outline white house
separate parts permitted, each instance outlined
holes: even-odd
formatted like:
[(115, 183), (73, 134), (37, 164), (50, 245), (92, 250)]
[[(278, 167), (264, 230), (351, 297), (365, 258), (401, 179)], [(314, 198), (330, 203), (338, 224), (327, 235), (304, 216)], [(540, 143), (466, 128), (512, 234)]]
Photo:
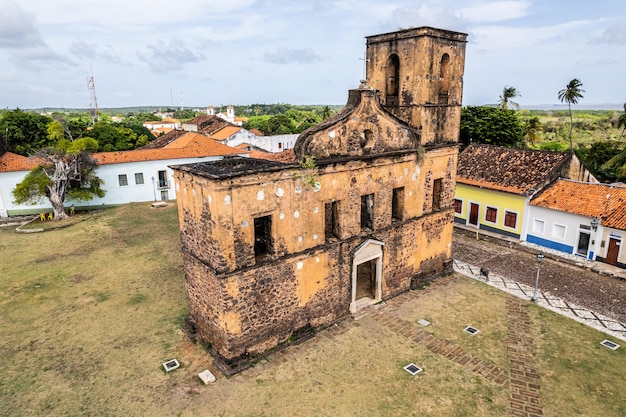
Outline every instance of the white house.
[(533, 198), (528, 205), (528, 224), (522, 239), (542, 246), (594, 260), (600, 261), (626, 268), (626, 252), (623, 248), (623, 243), (626, 239), (626, 188), (615, 185), (583, 182), (559, 179)]
[(299, 134), (274, 135), (272, 136), (257, 136), (244, 129), (241, 130), (247, 133), (240, 132), (242, 133), (232, 136), (223, 142), (230, 147), (237, 147), (243, 144), (250, 144), (253, 148), (257, 148), (272, 153), (282, 152), (286, 150), (293, 149)]
[[(210, 114), (206, 115), (200, 115), (182, 125), (183, 129), (187, 131), (202, 133), (213, 139), (231, 147), (238, 147), (244, 144), (250, 145), (251, 150), (260, 150), (271, 153), (276, 153), (291, 149), (292, 150), (299, 135), (295, 134), (264, 136), (245, 129), (228, 121), (224, 118), (220, 118), (219, 115)], [(213, 111), (211, 105), (208, 110)]]
[(151, 121), (143, 123), (143, 126), (150, 130), (157, 130), (165, 128), (170, 129), (180, 129), (181, 125), (180, 120), (171, 118), (166, 118), (159, 121)]
[[(170, 165), (175, 165), (218, 160), (228, 155), (248, 157), (248, 152), (229, 147), (197, 133), (187, 133), (161, 149), (140, 149), (128, 151), (96, 153), (92, 155), (98, 163), (96, 174), (104, 181), (105, 197), (83, 202), (76, 202), (76, 207), (92, 207), (122, 204), (133, 202), (150, 201), (174, 199), (173, 174)], [(50, 203), (45, 199), (35, 205), (18, 205), (13, 202), (12, 190), (22, 181), (31, 168), (36, 167), (37, 161), (8, 152), (0, 156), (0, 217), (24, 214), (33, 214), (50, 211)], [(68, 205), (73, 203), (68, 201)]]

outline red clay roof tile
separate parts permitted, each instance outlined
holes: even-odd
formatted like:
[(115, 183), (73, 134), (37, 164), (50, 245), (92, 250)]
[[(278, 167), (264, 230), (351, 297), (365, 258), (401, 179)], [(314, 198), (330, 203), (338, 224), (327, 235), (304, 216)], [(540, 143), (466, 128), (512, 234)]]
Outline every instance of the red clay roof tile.
[(626, 187), (596, 183), (588, 183), (569, 180), (559, 179), (531, 200), (530, 204), (534, 206), (543, 207), (584, 216), (600, 218), (603, 226), (626, 230)]
[(560, 167), (571, 157), (572, 153), (519, 149), (478, 144), (472, 144), (460, 153), (457, 171), (457, 182), (464, 184), (522, 195), (526, 194), (539, 189), (551, 180), (556, 179)]

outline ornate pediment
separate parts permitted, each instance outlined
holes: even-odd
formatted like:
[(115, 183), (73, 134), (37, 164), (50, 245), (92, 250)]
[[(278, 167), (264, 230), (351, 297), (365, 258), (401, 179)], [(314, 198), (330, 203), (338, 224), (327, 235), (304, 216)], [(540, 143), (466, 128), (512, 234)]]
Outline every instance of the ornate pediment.
[(380, 154), (393, 151), (418, 149), (419, 141), (419, 135), (413, 128), (382, 108), (379, 103), (377, 92), (363, 85), (358, 89), (349, 91), (348, 103), (339, 114), (309, 129), (301, 134), (295, 145), (295, 153), (298, 158), (309, 155), (319, 159), (326, 159), (340, 157), (355, 157), (376, 154)]

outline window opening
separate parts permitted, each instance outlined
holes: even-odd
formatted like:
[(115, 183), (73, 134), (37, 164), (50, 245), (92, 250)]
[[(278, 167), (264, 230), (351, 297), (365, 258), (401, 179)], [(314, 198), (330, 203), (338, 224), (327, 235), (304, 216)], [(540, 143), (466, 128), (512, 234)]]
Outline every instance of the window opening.
[(454, 199), (454, 209), (455, 213), (460, 214), (462, 213), (462, 208), (463, 204), (462, 200), (456, 199)]
[(144, 184), (144, 180), (143, 173), (135, 173), (135, 183), (136, 185), (140, 185)]
[(118, 178), (119, 186), (126, 186), (128, 185), (128, 181), (127, 176), (126, 174), (121, 174), (117, 176), (119, 177)]
[(394, 188), (392, 198), (392, 220), (396, 220), (399, 221), (403, 220), (404, 202), (404, 186), (399, 188)]
[(553, 227), (552, 235), (557, 238), (561, 239), (565, 239), (566, 233), (566, 227), (563, 225), (558, 224), (554, 224)]
[(497, 209), (492, 207), (487, 207), (486, 211), (485, 220), (489, 222), (495, 223), (497, 218)]
[(361, 135), (361, 141), (360, 143), (361, 147), (364, 151), (364, 153), (368, 154), (372, 150), (374, 143), (374, 136), (372, 131), (367, 129), (366, 128)]
[(517, 214), (518, 213), (508, 212), (510, 211), (505, 211), (505, 216), (504, 225), (511, 228), (516, 228)]
[(169, 196), (168, 194), (169, 194), (168, 190), (161, 190), (160, 193), (161, 197), (161, 201), (165, 201), (168, 200)]
[(542, 234), (544, 233), (545, 221), (540, 219), (534, 219), (533, 222), (533, 232), (535, 233)]
[(370, 194), (361, 196), (361, 229), (373, 229), (373, 212), (374, 198), (374, 194)]
[(262, 216), (264, 217), (254, 218), (254, 249), (255, 257), (262, 256), (271, 253), (271, 216)]
[(435, 179), (433, 183), (432, 207), (432, 211), (440, 210), (442, 201), (442, 179)]
[(386, 94), (388, 97), (388, 99), (393, 99), (397, 100), (399, 94), (400, 66), (400, 62), (399, 57), (395, 54), (393, 54), (388, 57), (386, 72), (387, 79), (386, 88)]
[(333, 201), (325, 204), (325, 236), (326, 242), (332, 238), (339, 238), (339, 233), (338, 210), (338, 201)]
[(158, 171), (158, 184), (159, 188), (168, 188), (167, 175), (166, 171)]

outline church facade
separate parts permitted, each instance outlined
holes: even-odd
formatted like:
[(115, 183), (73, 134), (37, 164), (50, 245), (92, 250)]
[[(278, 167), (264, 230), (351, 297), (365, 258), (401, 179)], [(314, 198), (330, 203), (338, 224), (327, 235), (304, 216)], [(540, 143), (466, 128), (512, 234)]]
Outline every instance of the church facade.
[(454, 214), (453, 209), (466, 34), (424, 27), (367, 37), (367, 76), (358, 89), (349, 91), (348, 101), (341, 113), (302, 133), (295, 144), (296, 163), (285, 163), (247, 158), (230, 158), (211, 163), (174, 166), (189, 312), (201, 339), (211, 343), (213, 354), (224, 373), (234, 373), (249, 357), (258, 355), (292, 338), (312, 332), (358, 310), (418, 286), (451, 269), (451, 248)]

